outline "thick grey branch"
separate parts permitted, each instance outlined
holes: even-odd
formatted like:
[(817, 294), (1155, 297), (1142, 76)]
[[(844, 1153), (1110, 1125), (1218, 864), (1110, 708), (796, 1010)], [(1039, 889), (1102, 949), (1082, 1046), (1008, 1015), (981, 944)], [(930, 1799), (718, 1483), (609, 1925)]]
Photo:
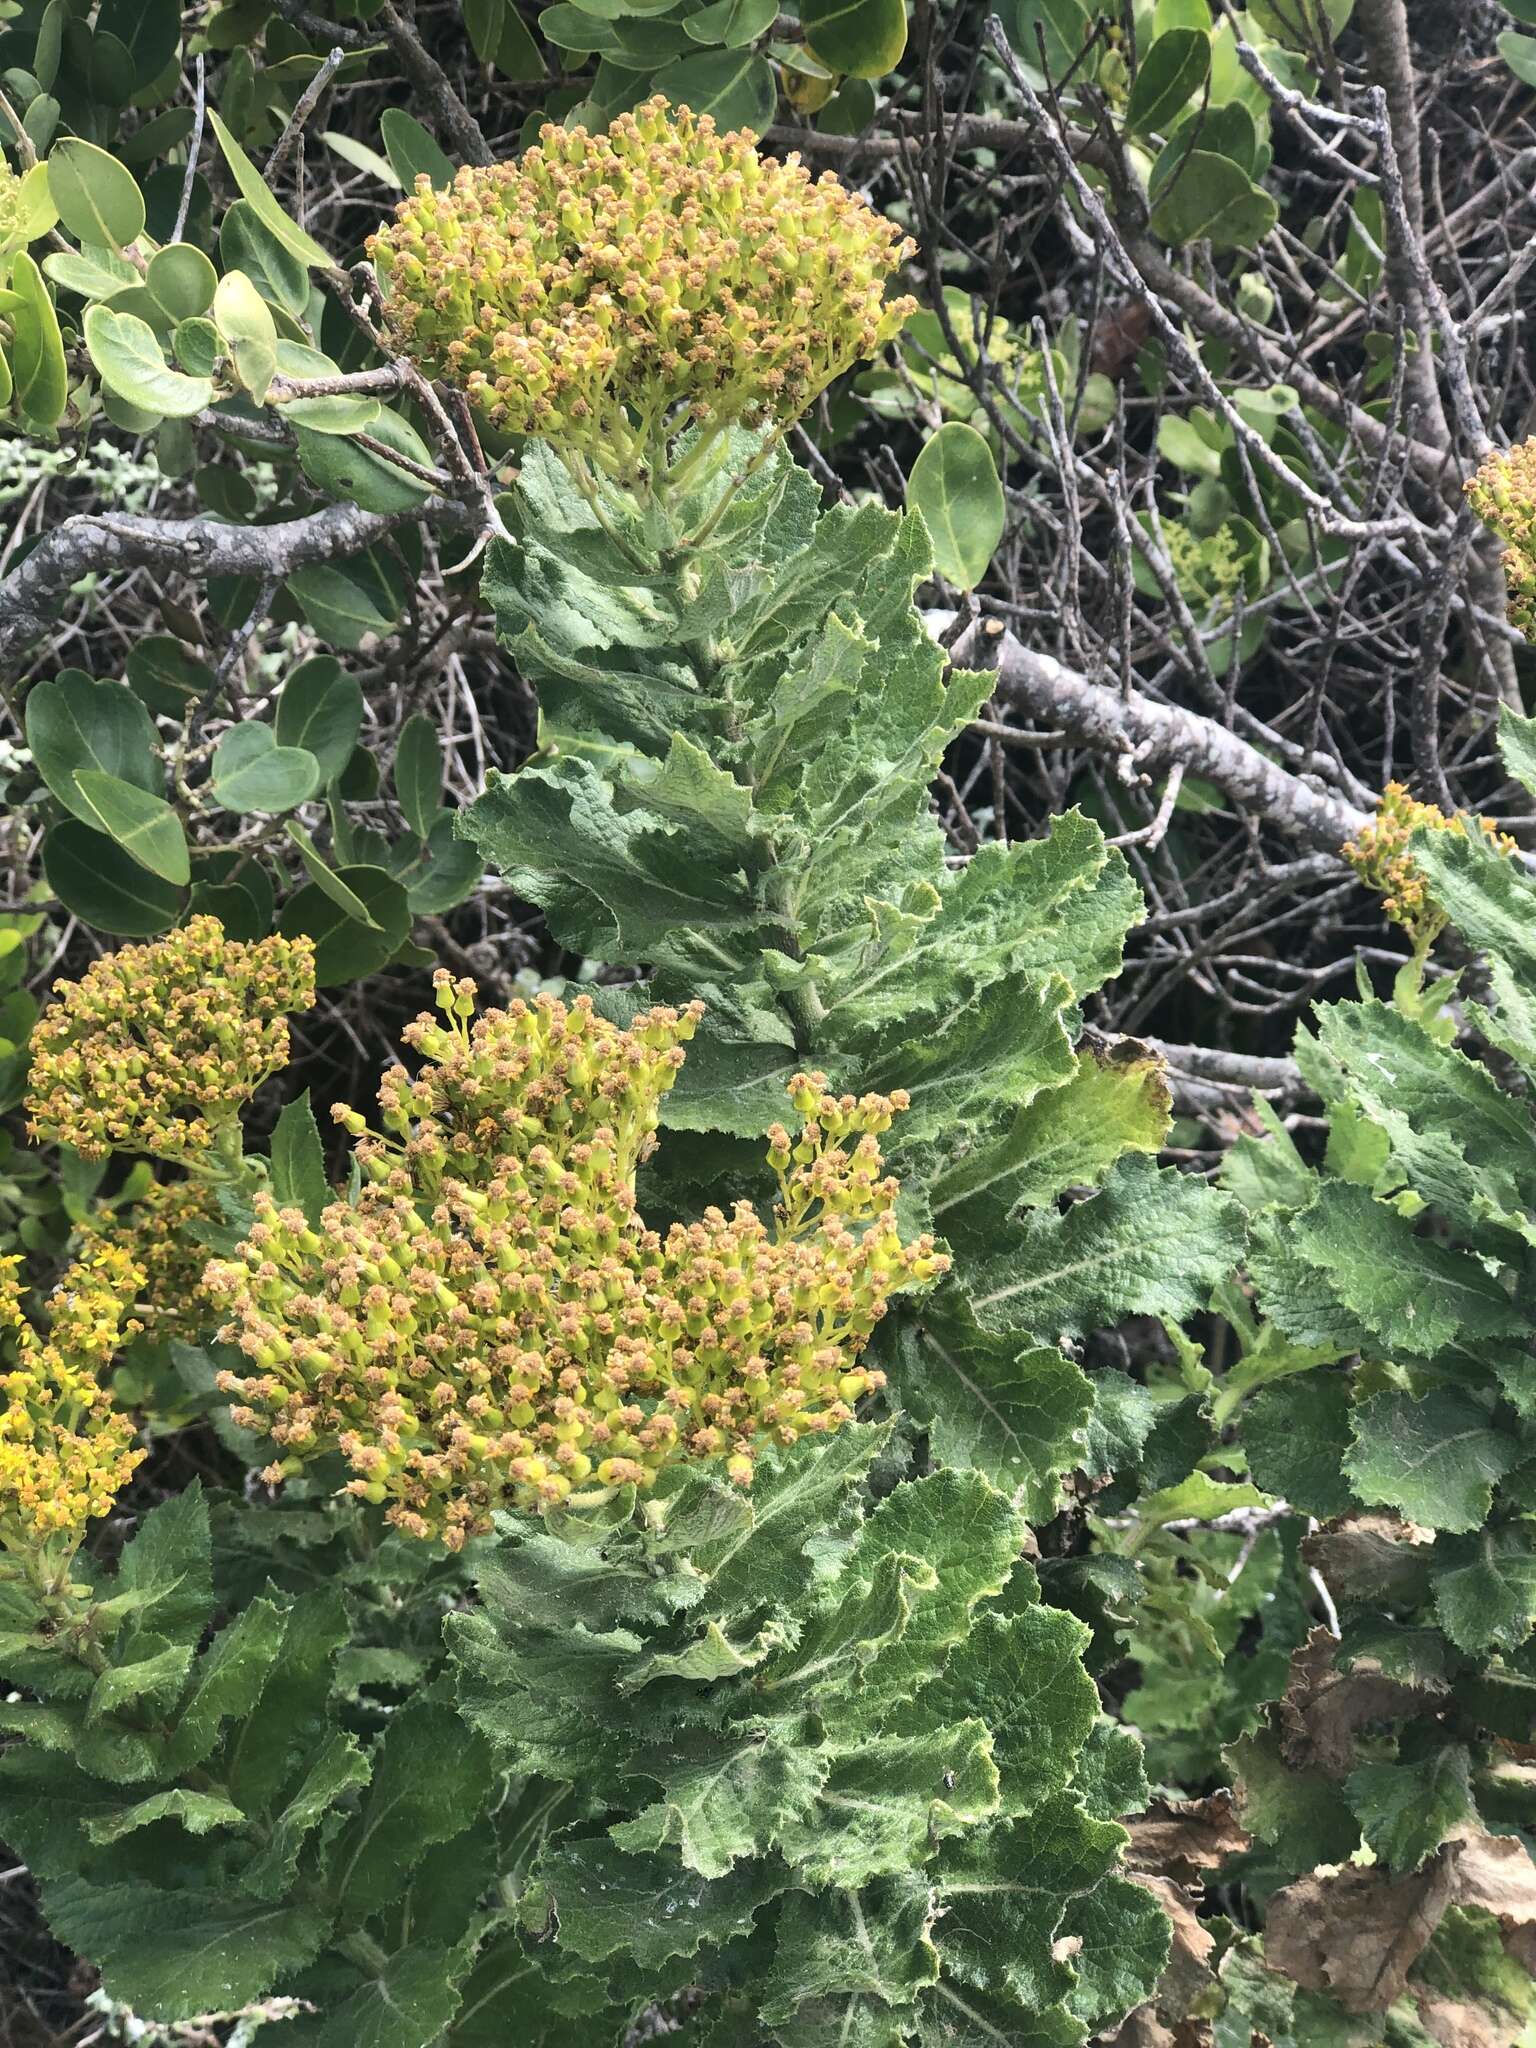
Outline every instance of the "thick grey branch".
[(279, 580), (304, 565), (354, 554), (376, 542), (398, 525), (420, 519), (437, 526), (469, 526), (479, 521), (481, 508), (440, 496), (402, 514), (367, 513), (352, 505), (337, 505), (298, 519), (267, 526), (244, 526), (203, 519), (177, 521), (127, 515), (83, 514), (72, 517), (46, 535), (0, 583), (0, 673), (13, 673), (34, 644), (59, 621), (61, 601), (72, 585), (89, 574), (111, 574), (141, 566), (202, 580), (222, 574)]
[[(969, 626), (948, 650), (954, 663), (996, 671), (998, 700), (1070, 735), (1079, 744), (1122, 759), (1128, 771), (1168, 770), (1176, 765), (1217, 785), (1238, 805), (1304, 845), (1335, 855), (1369, 821), (1370, 813), (1325, 790), (1317, 781), (1292, 774), (1214, 720), (1178, 706), (1159, 703), (1133, 689), (1122, 693), (1093, 682), (1044, 653), (1029, 649), (992, 619)], [(940, 639), (953, 625), (954, 613), (936, 611), (924, 615), (931, 634)]]

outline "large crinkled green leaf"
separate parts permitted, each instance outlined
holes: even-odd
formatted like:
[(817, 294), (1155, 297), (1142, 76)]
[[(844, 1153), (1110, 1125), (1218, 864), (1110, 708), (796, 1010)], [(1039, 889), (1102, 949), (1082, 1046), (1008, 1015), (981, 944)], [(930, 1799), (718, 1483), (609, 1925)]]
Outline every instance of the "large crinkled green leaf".
[(244, 1900), (224, 1890), (162, 1889), (141, 1882), (98, 1886), (80, 1877), (46, 1886), (44, 1903), (54, 1935), (100, 1967), (116, 1998), (167, 2021), (187, 2019), (201, 2012), (233, 2009), (265, 1995), (275, 1981), (313, 1959), (327, 1935), (325, 1923), (308, 1903)]
[(1391, 1507), (1422, 1526), (1455, 1534), (1477, 1530), (1488, 1516), (1494, 1485), (1514, 1464), (1518, 1451), (1512, 1438), (1494, 1427), (1488, 1408), (1449, 1388), (1437, 1388), (1417, 1399), (1406, 1391), (1384, 1390), (1357, 1404), (1354, 1419), (1354, 1442), (1344, 1466), (1357, 1497), (1368, 1504)]
[(859, 1891), (826, 1901), (798, 1893), (789, 1901), (777, 1924), (774, 1963), (765, 1978), (762, 2015), (784, 2043), (903, 2041), (911, 2019), (902, 2010), (939, 1977), (939, 1955), (931, 1935), (936, 1901), (927, 1880), (909, 1876), (877, 1880)]
[(1494, 1648), (1509, 1654), (1519, 1648), (1536, 1624), (1536, 1524), (1523, 1521), (1479, 1529), (1459, 1537), (1441, 1537), (1435, 1545), (1432, 1562), (1435, 1613), (1441, 1627), (1459, 1649), (1470, 1654)]
[(904, 1407), (927, 1428), (932, 1456), (945, 1465), (982, 1471), (996, 1486), (1015, 1496), (1027, 1519), (1043, 1522), (1054, 1513), (1061, 1476), (1083, 1460), (1082, 1436), (1093, 1407), (1093, 1388), (1081, 1369), (1054, 1347), (1036, 1344), (1020, 1332), (982, 1330), (957, 1286), (951, 1285), (924, 1299), (915, 1315), (898, 1321), (885, 1364)]
[(391, 1899), (429, 1846), (453, 1838), (470, 1826), (480, 1811), (491, 1766), (488, 1749), (447, 1706), (421, 1700), (404, 1708), (390, 1721), (374, 1762), (366, 1796), (355, 1818), (331, 1846), (326, 1880), (338, 1908), (350, 1922), (360, 1922)]
[[(1453, 1343), (1486, 1341), (1517, 1330), (1518, 1316), (1505, 1291), (1479, 1258), (1424, 1237), (1399, 1210), (1373, 1197), (1367, 1189), (1342, 1181), (1326, 1180), (1312, 1206), (1289, 1220), (1285, 1232), (1286, 1254), (1322, 1277), (1348, 1317), (1365, 1327), (1385, 1357), (1400, 1352), (1427, 1359)], [(1308, 1342), (1303, 1332), (1289, 1332)]]
[(1230, 1270), (1241, 1252), (1243, 1232), (1236, 1204), (1199, 1182), (1132, 1157), (1115, 1168), (1099, 1193), (1059, 1214), (1047, 1209), (1026, 1214), (1010, 1246), (974, 1263), (970, 1282), (976, 1318), (985, 1327), (1023, 1329), (1051, 1339), (1074, 1334), (1134, 1312), (1180, 1320), (1204, 1307), (1211, 1291)]
[(1496, 852), (1480, 833), (1463, 834), (1420, 829), (1411, 840), (1412, 859), (1427, 879), (1431, 896), (1472, 947), (1497, 957), (1519, 987), (1536, 994), (1536, 884), (1519, 863)]
[(1381, 1862), (1397, 1870), (1416, 1870), (1449, 1834), (1477, 1818), (1469, 1780), (1469, 1756), (1464, 1744), (1445, 1744), (1417, 1761), (1364, 1763), (1351, 1772), (1344, 1788), (1368, 1846)]
[(1321, 1083), (1320, 1066), (1331, 1066), (1335, 1079), (1329, 1093), (1344, 1093), (1387, 1134), (1397, 1177), (1459, 1229), (1474, 1236), (1490, 1223), (1532, 1240), (1531, 1212), (1536, 1210), (1536, 1131), (1526, 1106), (1499, 1088), (1487, 1068), (1437, 1041), (1402, 1013), (1381, 1002), (1334, 1003), (1318, 1014), (1316, 1053), (1308, 1064), (1309, 1077)]

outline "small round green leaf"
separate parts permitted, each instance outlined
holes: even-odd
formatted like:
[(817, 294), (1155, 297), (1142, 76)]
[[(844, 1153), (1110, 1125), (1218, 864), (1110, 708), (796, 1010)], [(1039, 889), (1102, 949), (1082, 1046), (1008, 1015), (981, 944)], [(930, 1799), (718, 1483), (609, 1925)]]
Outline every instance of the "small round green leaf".
[(216, 387), (209, 378), (187, 376), (169, 366), (152, 328), (134, 314), (118, 314), (109, 303), (95, 303), (87, 309), (84, 319), (85, 338), (91, 359), (104, 384), (130, 404), (163, 417), (188, 417), (211, 404)]
[(932, 541), (936, 568), (945, 580), (965, 591), (973, 588), (985, 574), (1006, 524), (1006, 504), (992, 454), (983, 436), (969, 425), (952, 421), (940, 427), (923, 448), (913, 466), (907, 489), (908, 506), (920, 513)]
[(176, 243), (158, 250), (148, 263), (145, 283), (172, 322), (179, 322), (205, 313), (214, 300), (218, 279), (211, 261), (201, 250), (189, 243)]
[(145, 204), (134, 176), (103, 148), (74, 137), (66, 137), (55, 144), (48, 157), (48, 185), (62, 225), (76, 240), (121, 249), (133, 244), (145, 229)]
[(240, 384), (256, 403), (261, 403), (277, 370), (278, 337), (272, 312), (250, 279), (236, 269), (219, 278), (211, 307), (214, 324), (230, 351)]
[(281, 747), (306, 749), (319, 764), (322, 786), (328, 785), (345, 770), (360, 732), (364, 705), (361, 686), (332, 655), (317, 655), (297, 666), (285, 681), (277, 703), (275, 735)]
[(907, 0), (802, 0), (799, 17), (811, 52), (833, 71), (857, 77), (878, 78), (891, 71), (903, 56), (907, 40)]
[(241, 813), (249, 812), (282, 813), (310, 799), (321, 786), (321, 769), (314, 755), (303, 747), (279, 744), (271, 726), (258, 722), (236, 726), (222, 736), (213, 754), (212, 789), (215, 799), (226, 809)]

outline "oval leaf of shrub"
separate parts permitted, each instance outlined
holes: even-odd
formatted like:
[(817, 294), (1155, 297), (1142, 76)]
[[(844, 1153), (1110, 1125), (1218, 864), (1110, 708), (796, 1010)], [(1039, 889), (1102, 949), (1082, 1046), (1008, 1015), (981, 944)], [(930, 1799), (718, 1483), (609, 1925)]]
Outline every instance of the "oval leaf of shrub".
[[(309, 479), (332, 498), (347, 498), (369, 512), (391, 513), (409, 510), (430, 495), (430, 488), (379, 455), (358, 446), (350, 437), (315, 432), (310, 427), (296, 425), (300, 463)], [(368, 430), (369, 436), (419, 464), (431, 465), (431, 453), (414, 429), (397, 414), (384, 410)]]
[(317, 982), (322, 986), (332, 986), (373, 973), (385, 965), (409, 934), (410, 914), (405, 890), (381, 869), (366, 864), (340, 868), (338, 878), (365, 905), (374, 922), (372, 930), (348, 916), (328, 894), (313, 882), (298, 891), (284, 907), (278, 926), (285, 937), (308, 935), (315, 941)]
[(1219, 248), (1253, 247), (1275, 224), (1279, 212), (1273, 197), (1257, 188), (1236, 162), (1197, 148), (1185, 157), (1152, 212), (1150, 225), (1154, 234), (1175, 247), (1203, 238)]
[(441, 803), (443, 772), (442, 752), (434, 721), (419, 712), (408, 719), (399, 736), (394, 768), (396, 792), (404, 816), (418, 839), (427, 840)]
[(190, 860), (183, 826), (175, 811), (164, 800), (115, 775), (92, 769), (79, 769), (75, 776), (76, 789), (101, 829), (143, 867), (169, 883), (180, 886), (190, 882)]
[(380, 127), (387, 157), (405, 189), (414, 192), (417, 176), (426, 174), (435, 188), (447, 187), (454, 175), (454, 166), (422, 124), (402, 109), (391, 107), (381, 115)]
[(277, 334), (273, 314), (250, 279), (237, 270), (226, 273), (218, 282), (213, 301), (212, 314), (214, 325), (231, 352), (240, 384), (258, 404), (263, 401), (277, 368)]
[(36, 766), (50, 792), (75, 816), (94, 826), (97, 815), (77, 788), (77, 771), (95, 769), (158, 794), (161, 779), (155, 751), (155, 729), (142, 703), (126, 686), (98, 681), (78, 672), (67, 672), (54, 680), (37, 683), (28, 695), (25, 714), (25, 735)]
[(903, 54), (907, 39), (907, 13), (905, 0), (802, 0), (800, 15), (808, 47), (820, 61), (836, 72), (857, 77), (877, 78), (892, 70)]
[(180, 322), (205, 313), (214, 300), (218, 279), (212, 263), (202, 251), (191, 244), (179, 243), (160, 249), (150, 260), (144, 282), (171, 321)]
[(152, 937), (172, 927), (182, 911), (182, 892), (125, 857), (108, 837), (71, 818), (51, 827), (43, 844), (43, 868), (48, 885), (69, 912), (94, 929), (122, 937)]
[(259, 722), (236, 726), (222, 736), (213, 754), (212, 789), (217, 801), (228, 811), (282, 813), (310, 799), (321, 786), (321, 769), (315, 756), (303, 747), (279, 744), (271, 727)]
[(88, 306), (84, 318), (85, 337), (92, 361), (104, 384), (129, 404), (163, 417), (189, 417), (210, 405), (216, 388), (210, 378), (188, 376), (168, 365), (152, 327), (135, 315), (118, 313), (107, 303)]
[(682, 58), (656, 74), (652, 87), (679, 105), (687, 105), (697, 113), (710, 113), (723, 131), (747, 126), (760, 133), (771, 123), (776, 105), (776, 92), (772, 72), (766, 60), (751, 50), (723, 50)]
[(64, 228), (79, 241), (122, 249), (135, 242), (145, 227), (145, 204), (135, 178), (113, 156), (90, 142), (71, 137), (56, 142), (48, 158), (48, 187)]
[(209, 117), (224, 156), (241, 194), (264, 227), (290, 254), (306, 265), (326, 270), (335, 269), (333, 257), (285, 213), (272, 194), (260, 172), (236, 140), (217, 112), (210, 110)]
[(361, 727), (364, 702), (360, 685), (332, 656), (320, 655), (301, 663), (286, 680), (276, 706), (275, 735), (281, 747), (307, 750), (318, 763), (322, 786), (327, 785), (347, 767)]
[(945, 580), (966, 591), (974, 587), (984, 575), (1006, 524), (1006, 505), (991, 451), (981, 434), (968, 425), (952, 421), (941, 427), (926, 444), (913, 466), (907, 489), (908, 505), (921, 514), (933, 544), (935, 567)]
[[(291, 397), (281, 391), (273, 396), (271, 402), (280, 405), (288, 418), (318, 433), (349, 434), (372, 426), (383, 410), (378, 400), (363, 394), (342, 393)], [(337, 364), (319, 351), (301, 344), (279, 340), (277, 348), (277, 370), (285, 380), (332, 378), (341, 374)]]
[(68, 394), (68, 372), (57, 315), (40, 270), (28, 254), (19, 251), (12, 260), (10, 287), (19, 303), (11, 308), (12, 341), (10, 355), (16, 401), (24, 417), (34, 426), (51, 429), (64, 416)]
[(1127, 103), (1126, 126), (1129, 132), (1144, 135), (1162, 133), (1204, 83), (1210, 68), (1210, 36), (1195, 28), (1176, 28), (1156, 38), (1139, 69)]
[(685, 33), (702, 44), (720, 45), (728, 49), (742, 48), (756, 41), (773, 23), (778, 12), (776, 0), (713, 0), (711, 4), (684, 18), (682, 24)]

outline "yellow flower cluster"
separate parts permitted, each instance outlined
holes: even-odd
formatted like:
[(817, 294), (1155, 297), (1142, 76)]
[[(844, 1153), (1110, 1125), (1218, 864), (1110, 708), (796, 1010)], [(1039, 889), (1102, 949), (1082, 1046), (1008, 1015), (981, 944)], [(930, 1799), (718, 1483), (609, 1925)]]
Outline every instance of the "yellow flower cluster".
[(1381, 894), (1384, 915), (1404, 929), (1420, 950), (1427, 948), (1444, 926), (1445, 917), (1429, 896), (1426, 883), (1408, 848), (1413, 832), (1424, 827), (1465, 836), (1469, 824), (1475, 824), (1496, 851), (1506, 856), (1516, 851), (1516, 842), (1483, 818), (1460, 812), (1448, 818), (1437, 806), (1417, 801), (1402, 783), (1389, 782), (1375, 817), (1341, 850), (1365, 886)]
[(219, 1318), (201, 1284), (208, 1258), (207, 1233), (225, 1222), (215, 1185), (206, 1179), (153, 1182), (142, 1196), (125, 1209), (106, 1208), (86, 1225), (97, 1242), (119, 1248), (143, 1275), (137, 1307), (145, 1325), (159, 1341), (198, 1341)]
[(1536, 642), (1536, 437), (1512, 449), (1491, 454), (1465, 486), (1474, 511), (1506, 544), (1503, 558), (1511, 622), (1530, 639)]
[(713, 121), (657, 97), (613, 121), (605, 137), (549, 124), (519, 161), (461, 169), (448, 189), (435, 192), (425, 177), (367, 245), (378, 271), (392, 337), (429, 373), (461, 388), (498, 429), (540, 436), (630, 488), (661, 476), (671, 434), (691, 417), (722, 427), (792, 421), (831, 380), (896, 334), (916, 302), (884, 299), (885, 283), (912, 245), (829, 171), (814, 183), (795, 155), (783, 163), (758, 156), (750, 130), (718, 135)]
[(548, 996), (470, 1021), (472, 986), (439, 977), (446, 1027), (423, 1017), (409, 1035), (428, 1062), (418, 1078), (389, 1074), (380, 1095), (387, 1135), (364, 1134), (356, 1148), (365, 1181), (355, 1202), (333, 1203), (319, 1228), (259, 1197), (256, 1223), (234, 1259), (211, 1263), (204, 1283), (228, 1308), (223, 1338), (245, 1352), (250, 1370), (220, 1376), (243, 1426), (265, 1428), (284, 1455), (265, 1475), (274, 1481), (334, 1447), (353, 1467), (352, 1491), (387, 1508), (396, 1527), (458, 1547), (503, 1505), (534, 1511), (630, 1484), (644, 1489), (675, 1459), (721, 1457), (734, 1482), (750, 1483), (756, 1447), (835, 1428), (884, 1377), (859, 1361), (892, 1292), (943, 1270), (930, 1238), (903, 1244), (876, 1140), (905, 1098), (829, 1096), (822, 1076), (798, 1076), (790, 1092), (804, 1127), (770, 1134), (782, 1198), (771, 1226), (745, 1202), (658, 1235), (636, 1213), (635, 1179), (699, 1012), (653, 1009), (621, 1031), (582, 998), (569, 1008)]
[(74, 1553), (90, 1519), (104, 1515), (145, 1454), (133, 1448), (134, 1425), (114, 1408), (99, 1376), (135, 1325), (126, 1316), (144, 1277), (120, 1248), (101, 1245), (69, 1266), (48, 1302), (50, 1325), (46, 1337), (34, 1329), (23, 1314), (17, 1258), (0, 1259), (0, 1335), (10, 1333), (18, 1362), (0, 1375), (6, 1405), (0, 1413), (0, 1547), (35, 1564), (43, 1553), (58, 1567)]
[(179, 1162), (192, 1171), (210, 1171), (230, 1152), (238, 1153), (240, 1108), (263, 1081), (286, 1064), (290, 1042), (284, 1014), (309, 1008), (315, 997), (313, 942), (273, 937), (254, 943), (229, 941), (217, 919), (202, 915), (161, 941), (122, 949), (95, 962), (80, 981), (61, 983), (33, 1033), (28, 1105), (32, 1138), (68, 1143), (90, 1159), (120, 1148)]

